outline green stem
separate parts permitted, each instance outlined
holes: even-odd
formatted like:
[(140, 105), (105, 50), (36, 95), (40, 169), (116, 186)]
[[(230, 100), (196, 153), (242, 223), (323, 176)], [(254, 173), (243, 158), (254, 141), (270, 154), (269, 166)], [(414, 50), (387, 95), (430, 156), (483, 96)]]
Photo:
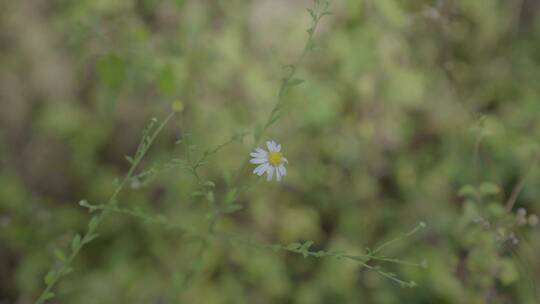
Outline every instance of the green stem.
[[(95, 231), (111, 210), (103, 209), (101, 213), (97, 217), (94, 225), (90, 226), (81, 240), (78, 246), (72, 249), (71, 253), (63, 263), (52, 280), (46, 284), (46, 287), (34, 304), (42, 304), (49, 299), (52, 298), (52, 290), (61, 278), (68, 273), (74, 260), (77, 256), (82, 248), (88, 243), (92, 241), (96, 236)], [(140, 144), (138, 152), (129, 170), (124, 177), (122, 181), (115, 189), (106, 204), (109, 207), (116, 206), (117, 198), (123, 188), (131, 177), (157, 136), (162, 130), (164, 127), (174, 115), (174, 113), (170, 113), (167, 117), (150, 137), (145, 145)]]

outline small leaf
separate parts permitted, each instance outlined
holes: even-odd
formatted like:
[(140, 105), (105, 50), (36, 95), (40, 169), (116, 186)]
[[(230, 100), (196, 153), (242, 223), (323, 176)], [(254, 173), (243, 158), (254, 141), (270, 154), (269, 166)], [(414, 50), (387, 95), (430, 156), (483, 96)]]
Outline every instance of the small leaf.
[(406, 287), (411, 288), (413, 288), (417, 286), (416, 282), (415, 281), (411, 281), (407, 283), (406, 286)]
[(227, 170), (223, 172), (223, 178), (226, 185), (230, 187), (233, 181), (233, 175), (231, 171)]
[(297, 250), (303, 245), (299, 243), (292, 243), (286, 246), (287, 251), (288, 250)]
[(60, 261), (65, 263), (67, 260), (66, 255), (65, 257), (64, 253), (57, 249), (55, 249), (54, 252), (54, 254)]
[(255, 127), (254, 134), (253, 132), (254, 136), (254, 141), (257, 142), (258, 142), (262, 134), (263, 130), (263, 126), (259, 124)]
[(320, 250), (321, 251), (316, 251), (318, 252), (314, 253), (316, 257), (322, 257), (328, 255), (328, 253), (324, 251)]
[(479, 190), (483, 195), (496, 195), (500, 193), (500, 188), (497, 184), (489, 182), (485, 182), (480, 185)]
[(228, 191), (224, 199), (224, 204), (226, 205), (230, 204), (235, 201), (237, 193), (237, 189), (235, 188), (233, 188), (229, 191)]
[(43, 302), (44, 301), (48, 300), (54, 297), (56, 295), (52, 292), (49, 292), (45, 294), (42, 298)]
[(226, 206), (223, 210), (224, 213), (228, 214), (233, 213), (237, 211), (242, 209), (243, 207), (242, 205), (238, 204), (231, 204), (233, 205)]
[(130, 156), (125, 156), (125, 158), (132, 166), (134, 162), (134, 159)]
[(206, 198), (209, 202), (213, 203), (215, 202), (214, 193), (211, 191), (209, 191), (208, 193), (207, 191)]
[(93, 234), (84, 239), (84, 244), (85, 244), (89, 243), (95, 239), (100, 235), (97, 234)]
[(519, 273), (514, 263), (511, 259), (505, 258), (500, 263), (500, 270), (499, 277), (503, 285), (507, 286), (515, 282), (519, 277)]
[(475, 198), (478, 196), (478, 192), (477, 191), (473, 186), (469, 185), (465, 185), (459, 190), (458, 195), (461, 197), (471, 197)]
[(314, 11), (313, 10), (313, 9), (308, 8), (307, 10), (313, 19), (316, 19), (316, 15)]
[(170, 96), (174, 93), (176, 80), (175, 79), (175, 74), (173, 68), (170, 64), (167, 64), (160, 72), (158, 77), (157, 84), (158, 87), (161, 93), (166, 96)]
[(310, 248), (313, 244), (313, 241), (306, 241), (302, 246), (302, 248), (306, 249), (306, 250)]
[(50, 270), (47, 274), (44, 279), (46, 285), (49, 286), (52, 284), (56, 276), (56, 272), (54, 270)]
[(490, 214), (496, 217), (502, 217), (506, 212), (505, 208), (499, 203), (495, 202), (488, 204), (488, 210)]
[(86, 200), (81, 200), (79, 203), (80, 206), (91, 209), (92, 208)]
[(99, 218), (98, 216), (94, 216), (90, 221), (88, 227), (89, 225), (89, 229), (93, 231), (94, 230), (95, 230), (99, 222)]
[(203, 183), (204, 186), (211, 187), (215, 187), (215, 183), (211, 181), (207, 181)]
[(191, 196), (196, 197), (204, 196), (204, 193), (199, 191), (194, 191), (196, 192), (191, 193)]
[(80, 247), (81, 241), (81, 237), (78, 233), (73, 239), (71, 245), (72, 252), (76, 252)]
[(301, 245), (301, 247), (300, 250), (304, 258), (308, 257), (309, 253), (309, 249), (313, 243), (312, 241), (308, 241)]
[(281, 111), (279, 111), (275, 113), (270, 120), (267, 125), (267, 127), (272, 125), (278, 120), (281, 118)]
[(73, 268), (71, 267), (67, 267), (62, 273), (62, 275), (66, 275), (72, 272), (73, 270)]
[(114, 54), (107, 54), (99, 59), (96, 66), (97, 70), (97, 74), (100, 80), (104, 83), (111, 89), (114, 91), (118, 91), (124, 80), (126, 72), (126, 64), (125, 60)]

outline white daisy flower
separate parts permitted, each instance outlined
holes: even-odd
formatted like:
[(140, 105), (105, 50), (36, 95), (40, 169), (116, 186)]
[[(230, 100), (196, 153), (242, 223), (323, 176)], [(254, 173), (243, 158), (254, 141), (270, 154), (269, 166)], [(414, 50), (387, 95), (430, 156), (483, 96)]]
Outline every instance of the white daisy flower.
[(259, 164), (252, 172), (260, 176), (266, 173), (267, 175), (267, 180), (271, 181), (275, 173), (277, 181), (281, 181), (282, 176), (285, 176), (287, 172), (284, 164), (289, 162), (282, 154), (281, 152), (281, 145), (276, 143), (275, 141), (267, 141), (266, 143), (268, 150), (268, 152), (260, 148), (256, 148), (255, 152), (249, 153), (253, 158), (249, 161), (253, 164)]

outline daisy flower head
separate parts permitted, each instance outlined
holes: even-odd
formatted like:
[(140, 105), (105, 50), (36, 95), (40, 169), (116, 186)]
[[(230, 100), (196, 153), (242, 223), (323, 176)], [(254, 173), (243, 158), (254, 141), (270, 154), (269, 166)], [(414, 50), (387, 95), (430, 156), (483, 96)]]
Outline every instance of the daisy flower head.
[(273, 141), (267, 141), (266, 143), (268, 151), (265, 150), (258, 147), (255, 151), (249, 154), (253, 157), (250, 161), (253, 164), (259, 165), (254, 169), (253, 173), (262, 176), (265, 172), (267, 175), (267, 181), (271, 181), (275, 174), (277, 181), (281, 181), (281, 178), (287, 174), (286, 169), (284, 164), (289, 162), (288, 161), (281, 152), (281, 145), (272, 140)]

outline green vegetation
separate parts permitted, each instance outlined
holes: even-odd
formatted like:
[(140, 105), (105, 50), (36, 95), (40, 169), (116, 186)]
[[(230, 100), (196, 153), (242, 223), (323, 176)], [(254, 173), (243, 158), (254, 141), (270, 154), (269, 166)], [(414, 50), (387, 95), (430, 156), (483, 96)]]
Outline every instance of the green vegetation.
[[(254, 1), (124, 0), (113, 1), (35, 2), (14, 1), (1, 5), (0, 88), (0, 303), (511, 303), (540, 303), (539, 179), (540, 140), (540, 6), (534, 0), (506, 1), (484, 0), (426, 1), (371, 0), (315, 1), (258, 0)], [(288, 160), (286, 175), (280, 183), (254, 175), (249, 153), (274, 139)]]

